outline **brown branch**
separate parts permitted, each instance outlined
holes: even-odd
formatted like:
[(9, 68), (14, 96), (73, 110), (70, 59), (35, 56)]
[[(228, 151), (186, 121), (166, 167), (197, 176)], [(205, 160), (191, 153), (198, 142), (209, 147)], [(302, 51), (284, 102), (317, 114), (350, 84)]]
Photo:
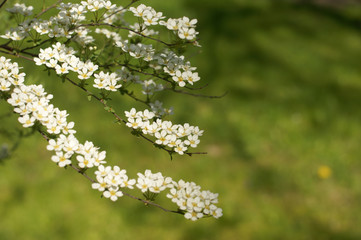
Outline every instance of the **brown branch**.
[(194, 88), (192, 88), (187, 86), (183, 87), (190, 90), (200, 90), (206, 88), (208, 85), (208, 83), (200, 87)]
[(0, 48), (4, 49), (10, 52), (4, 52), (4, 53), (20, 57), (21, 58), (27, 59), (33, 61), (33, 59), (31, 58), (26, 57), (19, 54), (20, 53), (22, 53), (28, 55), (32, 57), (37, 57), (38, 55), (24, 51), (25, 50), (18, 50), (7, 45), (9, 44), (7, 42), (6, 44), (0, 45)]
[(0, 4), (0, 8), (2, 8), (7, 1), (8, 0), (2, 0), (4, 1)]
[(150, 106), (149, 103), (148, 103), (145, 101), (134, 96), (132, 95), (134, 94), (126, 92), (125, 94), (130, 97), (136, 101), (143, 103), (149, 107)]
[[(147, 205), (152, 205), (166, 212), (170, 212), (175, 213), (182, 214), (181, 212), (167, 209), (151, 201), (142, 199), (120, 190), (123, 194), (131, 198), (142, 202)], [(92, 178), (88, 175), (81, 169), (77, 167), (72, 164), (68, 165), (77, 172), (89, 180), (90, 182), (94, 183), (98, 182)], [(49, 138), (43, 131), (39, 130), (38, 131), (43, 137), (47, 141), (51, 140)]]
[(17, 57), (26, 59), (32, 61), (33, 61), (33, 59), (25, 56), (21, 55), (11, 52), (0, 50), (0, 52), (10, 55)]
[[(104, 107), (109, 109), (111, 108), (109, 105), (108, 106), (104, 100), (98, 97), (94, 94), (85, 88), (81, 86), (69, 78), (67, 76), (65, 79), (74, 85), (78, 87), (94, 98), (98, 101), (102, 103)], [(127, 121), (126, 121), (122, 118), (114, 111), (108, 111), (119, 121), (125, 123), (127, 123)], [(139, 136), (155, 145), (155, 142), (144, 135), (145, 134), (139, 133)], [(165, 147), (166, 146), (159, 145), (160, 148), (168, 152), (169, 154), (173, 154), (175, 152), (172, 150), (170, 150)], [(185, 152), (188, 156), (192, 156), (194, 154), (207, 154), (207, 152)]]
[(123, 66), (130, 70), (131, 71), (133, 71), (144, 75), (156, 77), (157, 78), (165, 81), (169, 83), (171, 83), (173, 82), (169, 80), (165, 78), (164, 78), (152, 73), (143, 72), (143, 71), (133, 68), (127, 64), (123, 64), (117, 63), (117, 66)]
[[(103, 104), (104, 108), (111, 109), (109, 105), (108, 106), (104, 100), (105, 99), (100, 98), (88, 90), (84, 87), (75, 82), (68, 77), (65, 77), (65, 79), (75, 86), (76, 86), (86, 92), (87, 94)], [(128, 123), (124, 119), (119, 116), (115, 111), (107, 111), (109, 112), (119, 121), (124, 123)], [(34, 61), (33, 59), (28, 57), (24, 56), (14, 53), (8, 52), (4, 52), (4, 53), (12, 55), (32, 61)], [(192, 156), (194, 154), (208, 154), (205, 152), (185, 152), (188, 156)], [(159, 145), (160, 148), (166, 151), (170, 154), (172, 154), (175, 152), (172, 150), (168, 150), (165, 146)], [(141, 133), (138, 135), (140, 136), (153, 144), (156, 142), (148, 138)], [(5, 49), (10, 50), (15, 50), (12, 48), (7, 46), (3, 46)], [(22, 52), (28, 54), (29, 54), (33, 56), (33, 54), (28, 53), (26, 52)], [(34, 56), (38, 56), (36, 55), (34, 53)], [(0, 52), (2, 52), (1, 49)]]
[[(168, 43), (158, 39), (148, 36), (145, 35), (140, 32), (139, 32), (127, 27), (123, 27), (112, 24), (104, 23), (91, 23), (87, 24), (83, 24), (76, 26), (76, 28), (80, 27), (84, 27), (101, 26), (108, 26), (116, 29), (120, 29), (127, 30), (145, 38), (150, 39), (157, 42), (161, 43), (169, 47), (180, 45), (179, 43)], [(194, 41), (186, 41), (185, 43), (189, 44), (191, 43), (193, 44), (196, 40)]]
[(76, 26), (79, 27), (84, 27), (101, 26), (108, 26), (117, 29), (121, 29), (130, 31), (139, 35), (145, 38), (147, 38), (156, 41), (165, 45), (169, 47), (172, 46), (176, 45), (178, 44), (173, 44), (167, 43), (161, 40), (151, 37), (145, 35), (140, 32), (138, 32), (130, 28), (118, 26), (113, 24), (103, 23), (91, 23), (87, 24), (83, 24)]
[[(85, 88), (81, 86), (69, 78), (67, 76), (65, 79), (74, 85), (78, 87), (84, 91), (89, 95), (96, 99), (98, 101), (103, 104), (104, 107), (109, 108), (111, 107), (107, 105), (105, 101), (94, 94)], [(118, 121), (120, 121), (124, 123), (126, 123), (128, 122), (123, 119), (113, 111), (114, 112), (111, 112), (115, 117)]]
[(69, 166), (80, 174), (87, 178), (90, 182), (95, 183), (96, 183), (96, 181), (90, 177), (83, 171), (77, 167), (72, 164), (69, 164)]
[(174, 92), (188, 95), (196, 97), (210, 98), (212, 99), (217, 98), (221, 98), (228, 94), (228, 92), (227, 91), (221, 95), (215, 96), (210, 95), (198, 94), (188, 92), (180, 90), (178, 90), (170, 88), (165, 88), (165, 90), (169, 90)]
[(21, 52), (26, 50), (33, 49), (42, 45), (47, 42), (52, 41), (52, 39), (50, 38), (48, 39), (47, 39), (34, 46), (24, 48), (20, 50)]
[(42, 10), (40, 13), (35, 16), (35, 18), (38, 18), (45, 13), (51, 9), (54, 8), (64, 0), (58, 0), (57, 2), (47, 8)]

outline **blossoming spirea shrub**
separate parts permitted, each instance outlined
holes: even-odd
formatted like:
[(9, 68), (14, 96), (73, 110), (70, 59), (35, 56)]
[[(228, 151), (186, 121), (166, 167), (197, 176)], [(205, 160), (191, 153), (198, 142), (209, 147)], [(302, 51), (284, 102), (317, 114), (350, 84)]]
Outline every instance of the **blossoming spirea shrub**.
[[(166, 17), (149, 6), (136, 3), (140, 0), (133, 0), (123, 7), (106, 0), (87, 0), (77, 4), (60, 1), (36, 14), (33, 13), (33, 7), (22, 4), (16, 4), (6, 9), (16, 22), (13, 27), (0, 36), (6, 42), (0, 46), (1, 55), (0, 60), (0, 96), (14, 107), (14, 112), (19, 115), (18, 120), (24, 128), (35, 128), (48, 142), (47, 149), (53, 153), (51, 160), (62, 168), (72, 168), (90, 180), (92, 188), (101, 192), (104, 197), (116, 201), (124, 195), (157, 207), (165, 211), (183, 214), (185, 218), (193, 220), (211, 216), (217, 218), (222, 217), (222, 209), (216, 206), (219, 195), (203, 189), (193, 182), (177, 181), (163, 175), (146, 170), (133, 179), (128, 176), (125, 170), (117, 166), (108, 166), (106, 160), (106, 152), (95, 146), (91, 141), (79, 142), (75, 135), (74, 122), (67, 122), (67, 111), (59, 109), (51, 103), (52, 95), (47, 93), (42, 85), (27, 85), (25, 79), (25, 75), (18, 64), (5, 56), (23, 58), (33, 62), (34, 66), (51, 72), (88, 94), (89, 100), (94, 99), (103, 105), (105, 110), (114, 116), (118, 122), (131, 129), (133, 134), (146, 140), (170, 154), (190, 155), (198, 154), (190, 149), (196, 148), (204, 131), (187, 123), (176, 124), (164, 118), (172, 113), (172, 108), (166, 108), (156, 97), (156, 93), (164, 90), (193, 95), (190, 91), (195, 89), (193, 85), (200, 80), (195, 68), (182, 54), (188, 45), (200, 46), (197, 41), (196, 20), (185, 17), (175, 19)], [(144, 103), (145, 109), (137, 111), (134, 107), (121, 115), (115, 112), (109, 104), (112, 91)], [(177, 205), (176, 210), (169, 210), (155, 203), (155, 196), (164, 191), (170, 200)], [(124, 190), (130, 189), (143, 192), (144, 198), (138, 198)], [(3, 0), (0, 4), (1, 14), (5, 14), (4, 6), (8, 0)], [(54, 13), (47, 19), (43, 19), (44, 13)]]

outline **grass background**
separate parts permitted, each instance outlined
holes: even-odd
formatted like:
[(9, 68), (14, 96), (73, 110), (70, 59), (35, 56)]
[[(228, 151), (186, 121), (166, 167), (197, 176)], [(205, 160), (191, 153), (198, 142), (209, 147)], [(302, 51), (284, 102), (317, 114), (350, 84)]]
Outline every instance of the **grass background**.
[[(46, 142), (37, 134), (22, 140), (9, 159), (4, 160), (0, 166), (0, 239), (55, 239), (297, 239), (361, 239), (361, 205), (361, 152), (360, 148), (361, 136), (361, 4), (319, 5), (312, 1), (232, 0), (221, 1), (187, 0), (159, 1), (143, 1), (170, 17), (190, 16), (199, 20), (198, 29), (203, 47), (200, 53), (189, 58), (198, 69), (203, 83), (209, 83), (209, 87), (200, 92), (216, 95), (229, 91), (225, 97), (217, 100), (178, 95), (163, 95), (164, 100), (176, 110), (171, 119), (175, 122), (189, 122), (206, 130), (198, 150), (208, 152), (206, 156), (178, 157), (171, 161), (166, 153), (155, 149), (146, 142), (131, 136), (127, 128), (115, 125), (112, 118), (95, 102), (88, 102), (84, 94), (55, 78), (48, 77), (25, 62), (24, 68), (30, 82), (43, 83), (49, 93), (54, 94), (54, 105), (69, 112), (69, 120), (76, 121), (77, 137), (82, 141), (88, 139), (107, 151), (108, 162), (125, 168), (131, 177), (147, 169), (161, 171), (164, 175), (196, 182), (204, 188), (218, 193), (224, 216), (219, 220), (205, 219), (195, 222), (187, 221), (180, 216), (165, 213), (158, 209), (145, 206), (125, 197), (116, 203), (100, 198), (99, 193), (91, 189), (89, 182), (73, 171), (58, 168), (50, 160), (50, 152), (45, 150)], [(12, 145), (16, 141), (17, 129), (21, 129), (11, 111), (11, 107), (4, 101), (0, 106), (1, 127), (0, 144)], [(120, 112), (135, 104), (127, 99), (117, 98), (113, 106)], [(322, 164), (332, 169), (332, 175), (326, 179), (318, 178), (317, 171)], [(159, 203), (172, 207), (165, 198), (159, 197)], [(40, 6), (41, 1), (26, 1)], [(2, 9), (0, 17), (5, 15)]]

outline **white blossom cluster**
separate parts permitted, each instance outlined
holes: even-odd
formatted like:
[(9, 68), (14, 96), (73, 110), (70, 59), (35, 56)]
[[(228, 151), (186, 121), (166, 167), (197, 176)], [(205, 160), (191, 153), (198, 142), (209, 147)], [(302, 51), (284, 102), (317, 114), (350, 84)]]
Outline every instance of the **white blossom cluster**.
[(191, 21), (188, 17), (185, 17), (176, 19), (169, 18), (166, 23), (165, 21), (161, 21), (160, 24), (166, 26), (168, 30), (172, 30), (178, 34), (179, 38), (189, 40), (194, 40), (198, 34), (195, 30), (197, 19), (192, 19)]
[(137, 111), (134, 107), (129, 111), (124, 111), (127, 118), (127, 126), (134, 129), (140, 129), (144, 135), (145, 134), (156, 137), (155, 144), (166, 146), (172, 149), (179, 154), (182, 155), (187, 151), (189, 147), (196, 148), (200, 141), (198, 137), (203, 135), (203, 130), (201, 130), (197, 127), (191, 126), (187, 123), (183, 125), (178, 124), (174, 124), (170, 121), (164, 121), (160, 119), (152, 120), (156, 116), (153, 112), (148, 110), (142, 111)]
[(172, 115), (173, 113), (173, 107), (168, 108), (164, 108), (163, 105), (163, 103), (157, 100), (153, 103), (150, 103), (150, 106), (152, 111), (155, 115), (157, 117), (161, 118), (166, 115)]
[(182, 180), (177, 181), (179, 182), (172, 181), (172, 187), (167, 195), (172, 201), (178, 205), (179, 209), (185, 211), (185, 218), (190, 219), (194, 221), (201, 218), (206, 215), (210, 215), (214, 217), (214, 218), (218, 218), (222, 216), (222, 209), (214, 205), (218, 203), (218, 194), (211, 193), (210, 191), (201, 191), (201, 187), (197, 185), (193, 182), (186, 182)]
[(154, 25), (158, 25), (159, 23), (158, 21), (165, 18), (162, 12), (157, 12), (151, 7), (147, 6), (143, 4), (141, 4), (137, 7), (130, 7), (129, 9), (134, 15), (135, 16), (143, 19), (144, 25), (149, 26)]
[(50, 104), (50, 99), (54, 98), (51, 94), (47, 94), (42, 86), (43, 85), (30, 85), (28, 86), (23, 84), (24, 80), (25, 74), (20, 72), (17, 63), (11, 63), (10, 60), (0, 56), (0, 91), (8, 91), (12, 90), (11, 96), (7, 100), (14, 108), (15, 112), (20, 114), (19, 121), (24, 127), (30, 127), (34, 125), (37, 120), (46, 127), (48, 133), (53, 134), (61, 134), (59, 133), (67, 134), (76, 132), (72, 129), (75, 124), (72, 122), (68, 123), (66, 119), (67, 115), (68, 115), (66, 111), (62, 111)]
[(154, 193), (160, 193), (160, 192), (172, 187), (172, 179), (169, 177), (164, 177), (160, 172), (152, 174), (151, 170), (146, 170), (144, 174), (140, 173), (137, 173), (138, 177), (136, 187), (142, 191), (144, 193), (148, 191)]
[(162, 21), (165, 17), (161, 12), (157, 12), (151, 7), (147, 6), (141, 3), (138, 7), (131, 7), (129, 10), (137, 17), (143, 19), (143, 24), (141, 25), (138, 24), (136, 27), (137, 30), (143, 34), (143, 29), (146, 29), (147, 26), (156, 25), (163, 25), (167, 27), (167, 29), (175, 31), (179, 37), (179, 38), (189, 40), (194, 40), (198, 34), (195, 30), (197, 20), (195, 19), (190, 20), (188, 17), (186, 17), (175, 19), (170, 18), (166, 21)]
[(108, 39), (112, 39), (114, 42), (114, 46), (120, 48), (131, 56), (137, 59), (140, 58), (148, 62), (152, 61), (152, 65), (155, 70), (161, 69), (172, 77), (172, 80), (178, 84), (178, 86), (183, 87), (188, 83), (192, 85), (196, 82), (200, 80), (200, 77), (196, 71), (195, 73), (196, 67), (192, 67), (189, 61), (185, 61), (185, 56), (178, 56), (173, 52), (167, 49), (158, 53), (153, 49), (151, 45), (146, 45), (141, 43), (135, 44), (129, 44), (129, 39), (123, 40), (119, 34), (111, 31), (107, 29), (96, 29), (95, 33), (100, 33), (105, 35)]
[(29, 16), (33, 14), (33, 8), (32, 6), (28, 6), (28, 7), (24, 4), (15, 3), (13, 7), (12, 8), (8, 8), (7, 11), (11, 13), (18, 14), (20, 14), (24, 16)]
[(177, 205), (180, 210), (185, 212), (184, 217), (194, 221), (206, 216), (211, 216), (215, 218), (218, 218), (222, 216), (222, 209), (217, 207), (218, 199), (218, 195), (209, 191), (201, 190), (201, 187), (192, 182), (186, 182), (183, 180), (173, 181), (171, 177), (164, 177), (161, 172), (155, 173), (148, 169), (144, 173), (137, 173), (139, 179), (129, 179), (124, 169), (121, 170), (118, 166), (114, 166), (113, 169), (109, 166), (100, 165), (95, 173), (96, 175), (96, 182), (92, 184), (92, 188), (103, 192), (103, 196), (112, 200), (115, 201), (124, 195), (122, 189), (126, 188), (133, 189), (135, 187), (145, 194), (150, 193), (158, 194), (168, 189), (169, 191), (166, 196), (174, 203)]
[(102, 71), (97, 74), (93, 74), (100, 67), (89, 60), (84, 62), (74, 55), (75, 51), (70, 46), (69, 48), (59, 42), (45, 49), (40, 49), (40, 53), (38, 58), (33, 58), (37, 65), (45, 65), (49, 68), (53, 68), (59, 76), (61, 75), (69, 73), (69, 71), (76, 72), (80, 80), (84, 80), (88, 79), (93, 75), (95, 76), (93, 87), (100, 89), (105, 89), (109, 91), (116, 91), (122, 86), (119, 82), (121, 78), (115, 73), (106, 73)]
[(200, 80), (200, 77), (199, 77), (197, 72), (193, 72), (196, 70), (196, 67), (192, 67), (189, 61), (185, 61), (184, 56), (177, 56), (174, 52), (167, 50), (166, 50), (158, 56), (158, 64), (162, 66), (165, 73), (168, 73), (177, 84), (181, 87), (183, 87), (188, 83), (192, 85), (196, 82)]
[(24, 85), (24, 79), (25, 73), (20, 73), (17, 63), (11, 63), (10, 60), (0, 56), (0, 75), (1, 91), (13, 91), (7, 101), (10, 104), (14, 107), (14, 111), (20, 115), (18, 121), (26, 128), (33, 126), (37, 122), (44, 126), (49, 134), (57, 135), (55, 139), (50, 139), (48, 143), (47, 149), (51, 151), (55, 151), (55, 155), (51, 157), (52, 161), (57, 163), (59, 167), (64, 167), (72, 163), (70, 159), (76, 154), (77, 163), (80, 168), (90, 168), (105, 163), (105, 151), (99, 152), (92, 142), (86, 141), (85, 144), (81, 144), (74, 135), (76, 132), (73, 128), (75, 122), (67, 122), (67, 110), (61, 110), (53, 106), (50, 102), (53, 96), (45, 92), (42, 85)]
[[(195, 29), (198, 20), (185, 17), (176, 19), (166, 18), (161, 12), (157, 12), (152, 8), (143, 4), (126, 9), (107, 0), (85, 0), (80, 3), (60, 3), (57, 8), (59, 12), (45, 21), (39, 17), (27, 18), (33, 14), (33, 7), (22, 4), (17, 4), (7, 10), (14, 15), (18, 26), (7, 31), (0, 37), (11, 40), (19, 47), (27, 37), (33, 39), (35, 44), (53, 37), (53, 46), (40, 50), (38, 56), (33, 59), (36, 65), (43, 65), (55, 71), (59, 75), (74, 74), (83, 81), (94, 77), (93, 87), (110, 91), (116, 91), (123, 87), (138, 83), (140, 91), (149, 98), (157, 92), (164, 90), (166, 86), (156, 81), (172, 81), (180, 87), (184, 87), (188, 84), (192, 85), (200, 79), (196, 70), (184, 56), (179, 56), (169, 49), (169, 44), (160, 40), (159, 33), (150, 27), (160, 25), (171, 31), (186, 43), (192, 43), (197, 46), (196, 38), (198, 33)], [(71, 166), (79, 171), (94, 170), (96, 179), (92, 184), (92, 188), (101, 192), (104, 197), (114, 201), (126, 194), (123, 189), (139, 189), (149, 201), (153, 201), (147, 197), (148, 192), (156, 195), (165, 190), (169, 190), (168, 196), (178, 207), (187, 219), (196, 220), (209, 215), (219, 219), (223, 210), (217, 207), (218, 195), (204, 190), (193, 182), (175, 181), (159, 172), (153, 174), (150, 169), (138, 174), (138, 179), (130, 179), (124, 170), (117, 166), (105, 166), (106, 152), (101, 150), (88, 140), (81, 144), (75, 136), (74, 122), (67, 122), (68, 112), (60, 109), (51, 104), (52, 95), (46, 93), (42, 85), (24, 85), (25, 73), (20, 72), (18, 64), (12, 62), (4, 57), (0, 57), (0, 93), (19, 115), (18, 121), (26, 128), (35, 126), (49, 133), (47, 149), (54, 152), (51, 160), (61, 167)], [(126, 125), (154, 138), (154, 142), (182, 155), (199, 144), (199, 138), (204, 132), (195, 126), (176, 124), (160, 118), (172, 113), (173, 109), (164, 108), (161, 101), (148, 102), (151, 110), (138, 111), (134, 108), (125, 112), (127, 119)], [(94, 51), (97, 47), (96, 40), (88, 26), (94, 24), (105, 25), (119, 24), (117, 33), (105, 28), (96, 28), (94, 32), (112, 40), (113, 47), (120, 48), (126, 60), (131, 62), (130, 65), (120, 64), (119, 68), (108, 72), (102, 71), (102, 67), (91, 61), (79, 58), (85, 50)], [(130, 24), (124, 20), (123, 16), (128, 10), (137, 18), (137, 22)], [(75, 41), (81, 45), (79, 54), (65, 43)], [(123, 39), (120, 34), (120, 28), (128, 31), (128, 39)], [(90, 22), (86, 19), (88, 15), (95, 16), (95, 21)], [(146, 44), (142, 43), (142, 37), (149, 40)], [(142, 64), (150, 69), (143, 72)], [(141, 74), (153, 76), (141, 78)], [(158, 41), (153, 46), (152, 41)], [(132, 63), (139, 62), (139, 66)]]
[(158, 84), (152, 79), (148, 79), (150, 80), (145, 80), (143, 81), (139, 80), (138, 82), (142, 87), (142, 93), (149, 96), (154, 94), (155, 92), (162, 91), (164, 88), (162, 84)]
[[(96, 0), (90, 0), (86, 1), (82, 1), (81, 4), (71, 3), (61, 3), (58, 7), (59, 12), (56, 16), (52, 16), (49, 20), (40, 20), (35, 18), (28, 20), (21, 24), (17, 28), (13, 28), (0, 37), (17, 41), (21, 40), (30, 35), (31, 35), (31, 30), (35, 30), (39, 35), (46, 35), (51, 38), (55, 38), (64, 37), (69, 38), (73, 37), (78, 42), (83, 45), (86, 45), (94, 42), (94, 38), (88, 34), (92, 31), (84, 27), (80, 26), (86, 19), (86, 13), (98, 11), (104, 9), (107, 11), (104, 15), (104, 22), (111, 24), (115, 21), (121, 20), (125, 10), (123, 12), (121, 6), (118, 7), (110, 1)], [(27, 7), (23, 4), (17, 4), (12, 8), (6, 10), (12, 13), (19, 13), (25, 16), (30, 16), (32, 13), (33, 6)], [(116, 12), (118, 14), (112, 14)]]
[(116, 201), (118, 198), (123, 196), (122, 188), (126, 188), (133, 189), (133, 185), (136, 183), (135, 179), (129, 179), (126, 174), (126, 170), (122, 169), (122, 170), (117, 166), (112, 167), (110, 166), (98, 165), (98, 169), (95, 173), (97, 182), (93, 183), (92, 186), (93, 189), (96, 189), (102, 192), (104, 197), (109, 198), (113, 201)]
[[(88, 11), (94, 12), (104, 8), (108, 11), (105, 17), (106, 23), (116, 16), (122, 16), (127, 10), (117, 6), (109, 1), (92, 0), (82, 1), (81, 4), (63, 3), (58, 7), (59, 11), (58, 15), (50, 18), (49, 20), (39, 20), (35, 18), (22, 23), (16, 28), (6, 32), (2, 38), (18, 41), (22, 40), (30, 34), (30, 30), (34, 30), (41, 35), (47, 35), (51, 38), (55, 38), (63, 37), (70, 38), (75, 35), (75, 40), (84, 45), (86, 45), (94, 42), (94, 38), (89, 34), (91, 30), (81, 25), (85, 20), (85, 15)], [(200, 79), (197, 72), (194, 72), (195, 68), (192, 68), (188, 62), (184, 62), (184, 56), (178, 57), (172, 52), (165, 55), (161, 53), (157, 54), (153, 46), (140, 43), (135, 44), (131, 43), (127, 40), (122, 40), (119, 34), (110, 32), (109, 30), (104, 29), (101, 31), (97, 29), (96, 33), (104, 33), (109, 38), (113, 38), (114, 44), (132, 57), (137, 59), (141, 58), (145, 61), (158, 61), (158, 65), (163, 66), (165, 72), (172, 76), (172, 78), (180, 87), (184, 87), (187, 83), (192, 84)], [(138, 35), (134, 32), (138, 32), (146, 36), (155, 35), (158, 33), (146, 27), (159, 24), (164, 25), (170, 30), (178, 32), (178, 36), (183, 39), (194, 39), (198, 33), (194, 30), (197, 20), (185, 17), (177, 19), (168, 18), (167, 22), (160, 20), (165, 18), (161, 12), (157, 12), (151, 7), (141, 4), (137, 7), (131, 7), (130, 10), (136, 16), (143, 20), (143, 24), (136, 23), (130, 26), (134, 31), (129, 33), (130, 37)], [(29, 7), (22, 5), (21, 9), (29, 9)]]

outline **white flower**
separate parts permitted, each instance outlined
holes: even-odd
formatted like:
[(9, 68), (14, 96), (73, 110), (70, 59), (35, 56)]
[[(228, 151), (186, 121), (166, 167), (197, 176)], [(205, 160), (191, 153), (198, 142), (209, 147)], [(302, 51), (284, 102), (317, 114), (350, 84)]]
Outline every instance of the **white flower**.
[(137, 8), (133, 7), (130, 7), (129, 10), (134, 13), (134, 16), (138, 17), (142, 17), (144, 14), (144, 12), (149, 11), (151, 8), (144, 5), (145, 4), (140, 4)]
[(3, 79), (0, 79), (0, 91), (9, 91), (10, 89), (11, 84), (10, 82)]
[(75, 158), (78, 160), (78, 164), (80, 168), (90, 168), (94, 166), (94, 159), (89, 156), (91, 155), (86, 155), (85, 157), (83, 156), (79, 155)]
[(104, 197), (109, 198), (113, 201), (116, 201), (118, 198), (123, 196), (123, 194), (119, 189), (119, 188), (110, 187), (110, 188), (107, 189), (109, 190), (104, 191), (103, 194)]
[(151, 183), (150, 179), (146, 178), (142, 174), (138, 173), (139, 178), (138, 176), (136, 187), (142, 191), (143, 193), (147, 191), (149, 188)]
[(179, 29), (178, 34), (179, 38), (189, 40), (193, 40), (196, 36), (199, 33), (197, 32), (196, 32), (194, 28), (182, 27), (180, 28)]
[(199, 145), (200, 140), (198, 139), (198, 135), (189, 135), (188, 138), (189, 139), (184, 141), (185, 144), (190, 146), (194, 148), (197, 147), (198, 143)]
[(161, 132), (157, 132), (156, 131), (155, 136), (157, 139), (155, 142), (156, 144), (163, 145), (167, 145), (168, 143), (168, 141), (166, 137), (167, 137), (167, 131), (163, 130)]
[(50, 139), (47, 146), (47, 150), (52, 151), (58, 151), (62, 150), (62, 146), (63, 148), (62, 144), (59, 143), (53, 139)]
[(108, 173), (109, 175), (111, 171), (111, 167), (110, 166), (104, 167), (104, 165), (99, 165), (98, 168), (97, 172), (96, 170), (95, 173), (97, 175), (98, 177), (98, 175), (102, 177), (104, 177), (108, 175)]
[(180, 87), (184, 87), (185, 85), (185, 79), (187, 76), (183, 73), (181, 71), (177, 70), (175, 73), (175, 74), (176, 75), (171, 78), (176, 82), (177, 82)]
[(142, 127), (143, 123), (141, 118), (138, 118), (134, 119), (130, 118), (129, 120), (128, 118), (128, 123), (126, 123), (126, 127), (127, 126), (131, 128), (136, 129), (140, 127)]
[(69, 73), (70, 68), (67, 63), (63, 63), (60, 67), (60, 65), (56, 65), (55, 67), (56, 73), (60, 75), (64, 74)]
[(101, 165), (99, 164), (104, 164), (107, 162), (104, 160), (106, 156), (106, 151), (100, 151), (102, 152), (97, 152), (93, 154), (94, 161), (94, 165), (97, 166)]
[(175, 146), (174, 151), (181, 155), (185, 154), (184, 153), (187, 149), (181, 141), (182, 140), (177, 140), (176, 143), (176, 148)]
[(195, 221), (203, 217), (203, 213), (198, 212), (194, 211), (190, 212), (185, 213), (184, 217), (187, 219), (189, 219), (193, 221)]
[(64, 152), (60, 151), (56, 151), (56, 155), (53, 155), (51, 158), (52, 161), (58, 164), (59, 167), (63, 167), (67, 165), (71, 164), (71, 163), (70, 159), (71, 155), (70, 153), (65, 153), (64, 155)]
[(23, 127), (29, 127), (33, 126), (36, 119), (35, 118), (35, 117), (27, 115), (26, 115), (19, 117), (18, 120), (22, 125), (23, 123)]
[(105, 182), (104, 178), (98, 175), (97, 174), (96, 181), (97, 179), (97, 183), (92, 183), (92, 188), (94, 189), (98, 189), (100, 191), (104, 191), (108, 186), (109, 185)]
[(136, 180), (134, 179), (128, 179), (128, 177), (129, 176), (125, 175), (122, 177), (122, 181), (120, 185), (122, 187), (126, 187), (131, 189), (135, 188), (133, 186), (136, 182)]

